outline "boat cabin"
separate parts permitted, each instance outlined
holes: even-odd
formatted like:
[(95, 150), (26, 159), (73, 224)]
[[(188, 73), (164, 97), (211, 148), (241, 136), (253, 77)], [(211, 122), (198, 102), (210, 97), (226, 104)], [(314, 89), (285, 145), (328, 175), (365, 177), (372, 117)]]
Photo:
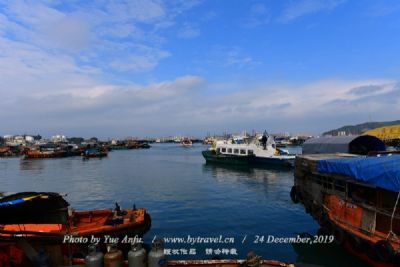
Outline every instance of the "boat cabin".
[(254, 155), (254, 151), (251, 149), (241, 148), (223, 147), (217, 147), (216, 151), (219, 153), (229, 155), (246, 156), (252, 156)]
[(279, 154), (276, 148), (276, 145), (272, 137), (267, 136), (264, 144), (261, 136), (255, 136), (248, 138), (243, 138), (239, 139), (237, 138), (233, 138), (229, 140), (217, 141), (215, 144), (215, 151), (219, 154), (238, 156), (255, 156), (270, 157)]
[[(375, 181), (371, 183), (361, 181), (343, 174), (333, 173), (323, 173), (317, 165), (319, 161), (327, 158), (331, 159), (356, 158), (352, 154), (323, 154), (315, 155), (303, 155), (296, 158), (295, 173), (295, 189), (300, 200), (315, 219), (321, 221), (321, 209), (325, 211), (329, 214), (329, 219), (333, 221), (347, 231), (357, 236), (364, 236), (372, 242), (379, 240), (385, 239), (390, 235), (400, 236), (400, 208), (398, 205), (400, 193), (394, 189), (399, 187), (395, 177), (390, 177), (388, 185), (393, 187), (393, 191), (389, 188), (382, 188), (386, 185), (377, 186)], [(391, 244), (399, 249), (400, 241), (398, 240)], [(370, 168), (369, 172), (373, 172)]]

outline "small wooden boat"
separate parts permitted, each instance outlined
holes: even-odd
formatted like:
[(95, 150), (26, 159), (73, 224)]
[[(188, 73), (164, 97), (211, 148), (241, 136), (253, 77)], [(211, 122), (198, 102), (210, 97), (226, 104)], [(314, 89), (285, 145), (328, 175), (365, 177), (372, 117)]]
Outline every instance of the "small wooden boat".
[(88, 148), (81, 154), (83, 158), (99, 158), (106, 157), (108, 155), (108, 151), (106, 149), (92, 148)]
[(130, 149), (128, 146), (124, 145), (111, 145), (107, 147), (110, 149), (108, 150), (126, 150)]
[(13, 156), (14, 153), (12, 152), (11, 147), (7, 146), (0, 146), (0, 157), (6, 157)]
[[(87, 211), (72, 211), (68, 209), (69, 204), (63, 198), (59, 193), (47, 193), (25, 192), (3, 197), (0, 201), (0, 242), (16, 241), (22, 239), (39, 243), (48, 243), (55, 244), (70, 243), (64, 238), (69, 237), (72, 239), (76, 236), (82, 238), (96, 236), (103, 238), (107, 235), (115, 237), (135, 236), (136, 235), (141, 236), (150, 229), (151, 221), (150, 217), (143, 208), (120, 209), (117, 203), (115, 210), (107, 209)], [(79, 245), (87, 245), (84, 241)]]
[(67, 152), (63, 150), (45, 150), (43, 151), (39, 149), (41, 148), (25, 148), (23, 152), (21, 153), (23, 154), (25, 159), (34, 159), (53, 158), (67, 157)]
[(149, 149), (151, 146), (147, 143), (141, 143), (139, 147), (139, 148), (144, 149)]
[(148, 143), (138, 142), (129, 142), (131, 143), (127, 144), (128, 149), (145, 149), (150, 148), (150, 145)]
[(191, 147), (193, 145), (192, 140), (188, 138), (184, 138), (181, 142), (182, 146), (187, 147)]
[(207, 137), (203, 139), (202, 143), (205, 145), (212, 145), (215, 141), (213, 137)]

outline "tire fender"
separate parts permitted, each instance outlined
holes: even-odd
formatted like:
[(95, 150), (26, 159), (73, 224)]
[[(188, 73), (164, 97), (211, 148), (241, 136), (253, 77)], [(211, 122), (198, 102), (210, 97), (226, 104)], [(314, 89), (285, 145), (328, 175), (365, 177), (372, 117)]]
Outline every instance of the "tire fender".
[(386, 262), (390, 260), (394, 255), (395, 253), (393, 248), (389, 241), (385, 240), (381, 240), (377, 242), (376, 242), (374, 246), (374, 250), (379, 259)]

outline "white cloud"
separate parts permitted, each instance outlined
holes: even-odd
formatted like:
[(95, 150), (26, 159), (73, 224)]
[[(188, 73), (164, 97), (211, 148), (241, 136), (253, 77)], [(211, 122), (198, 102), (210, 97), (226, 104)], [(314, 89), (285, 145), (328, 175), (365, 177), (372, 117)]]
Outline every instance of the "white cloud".
[(196, 64), (201, 66), (203, 68), (208, 66), (212, 66), (213, 68), (228, 69), (235, 69), (240, 70), (247, 69), (251, 69), (262, 64), (262, 62), (253, 58), (253, 56), (244, 50), (240, 47), (236, 46), (229, 46), (217, 45), (210, 48), (207, 53), (206, 57), (197, 60)]
[(43, 26), (50, 25), (64, 18), (65, 14), (57, 10), (37, 1), (13, 1), (7, 2), (8, 6), (5, 8), (8, 14), (12, 15), (13, 19), (28, 27), (36, 30), (40, 30)]
[(400, 11), (400, 4), (398, 3), (394, 3), (391, 1), (376, 1), (374, 2), (373, 2), (372, 6), (367, 8), (366, 13), (367, 16), (374, 17), (382, 17), (391, 15), (396, 13)]
[(136, 39), (142, 39), (145, 35), (145, 33), (139, 28), (133, 24), (129, 23), (127, 23), (121, 22), (123, 23), (118, 23), (114, 24), (112, 28), (110, 27), (105, 27), (100, 29), (100, 33), (98, 33), (102, 36), (108, 36), (112, 37), (121, 38), (121, 39), (129, 37), (133, 37)]
[(286, 7), (283, 11), (283, 13), (279, 19), (279, 21), (284, 22), (289, 22), (303, 16), (322, 11), (331, 10), (335, 9), (339, 5), (344, 3), (347, 0), (297, 0), (299, 1), (294, 1)]
[(133, 19), (142, 22), (149, 22), (163, 18), (166, 14), (165, 9), (160, 1), (144, 0), (130, 0), (126, 1), (121, 1), (111, 2), (107, 3), (106, 8), (107, 11), (114, 19), (128, 21)]
[(89, 24), (81, 18), (76, 16), (67, 16), (56, 23), (46, 26), (46, 31), (45, 40), (52, 41), (58, 47), (72, 50), (73, 51), (79, 51), (88, 47), (89, 47), (91, 39), (93, 38), (90, 29)]
[[(374, 118), (384, 120), (388, 115), (400, 111), (398, 103), (400, 92), (399, 81), (373, 79), (356, 81), (340, 80), (323, 80), (301, 85), (291, 84), (271, 84), (265, 83), (251, 84), (237, 81), (230, 84), (221, 85), (208, 83), (200, 77), (192, 76), (182, 76), (174, 80), (151, 83), (147, 85), (132, 84), (128, 85), (116, 85), (81, 79), (80, 82), (66, 84), (65, 79), (61, 85), (62, 90), (44, 94), (19, 96), (1, 100), (2, 110), (0, 117), (7, 132), (16, 132), (19, 126), (13, 126), (13, 121), (18, 121), (26, 127), (38, 127), (44, 131), (57, 132), (64, 129), (68, 131), (80, 130), (93, 127), (93, 133), (86, 129), (87, 135), (95, 135), (99, 131), (106, 137), (114, 134), (117, 128), (120, 135), (135, 134), (139, 135), (164, 134), (176, 134), (184, 131), (191, 134), (204, 134), (204, 131), (242, 130), (247, 127), (254, 128), (262, 128), (268, 127), (270, 131), (323, 131), (329, 129), (331, 121), (347, 123), (348, 118), (361, 118), (368, 119), (368, 114), (374, 114)], [(363, 90), (362, 94), (354, 93), (373, 85), (377, 90)], [(228, 91), (224, 89), (233, 85), (241, 90)], [(209, 94), (217, 90), (223, 90), (224, 94)]]
[(250, 7), (249, 15), (243, 20), (243, 26), (250, 28), (253, 28), (266, 25), (270, 22), (271, 18), (270, 10), (263, 4), (259, 3), (255, 4)]
[(169, 57), (170, 53), (157, 48), (153, 48), (145, 46), (133, 46), (130, 54), (123, 58), (119, 58), (110, 62), (110, 66), (114, 69), (121, 71), (133, 71), (137, 72), (150, 70), (157, 66), (158, 62), (164, 58)]
[[(6, 54), (0, 60), (1, 64), (11, 63), (14, 68), (13, 72), (33, 73), (60, 72), (64, 71), (67, 65), (69, 72), (79, 72), (83, 70), (100, 70), (107, 73), (120, 71), (125, 72), (142, 72), (152, 70), (165, 58), (172, 54), (161, 47), (165, 42), (163, 35), (163, 30), (159, 26), (170, 27), (180, 12), (191, 8), (195, 3), (180, 2), (166, 3), (156, 0), (106, 1), (101, 5), (91, 2), (87, 2), (77, 5), (73, 2), (66, 3), (64, 9), (58, 8), (57, 3), (50, 3), (20, 0), (4, 3), (3, 12), (0, 16), (0, 44), (4, 50), (0, 52)], [(187, 37), (194, 37), (196, 30), (188, 28), (184, 34)], [(60, 67), (56, 66), (56, 62), (60, 63)]]
[(190, 39), (198, 37), (200, 35), (200, 31), (196, 26), (185, 23), (178, 32), (178, 36), (185, 39)]
[[(193, 38), (201, 34), (195, 22), (180, 25), (175, 18), (200, 2), (194, 1), (127, 1), (105, 2), (102, 7), (97, 7), (91, 2), (86, 2), (77, 8), (73, 3), (61, 12), (54, 4), (45, 5), (41, 2), (11, 1), (4, 4), (4, 13), (0, 15), (0, 117), (4, 132), (30, 131), (35, 128), (44, 133), (75, 130), (77, 134), (95, 135), (100, 131), (105, 136), (115, 134), (171, 134), (190, 131), (201, 134), (210, 130), (219, 131), (247, 127), (272, 127), (271, 131), (287, 131), (295, 128), (325, 130), (323, 124), (328, 123), (326, 118), (337, 118), (339, 122), (348, 118), (363, 118), (365, 110), (383, 118), (389, 114), (399, 114), (399, 87), (397, 81), (368, 79), (355, 81), (343, 80), (326, 80), (311, 82), (307, 84), (270, 84), (266, 81), (254, 82), (232, 81), (228, 84), (211, 84), (201, 77), (188, 75), (169, 80), (144, 83), (133, 82), (130, 75), (152, 70), (164, 59), (172, 55), (166, 48), (164, 34), (169, 27), (183, 25), (182, 38)], [(231, 70), (249, 68), (260, 65), (253, 55), (235, 46), (219, 46), (209, 50), (210, 60), (202, 63)], [(325, 1), (309, 0), (296, 2), (285, 10), (282, 19), (286, 22), (317, 11), (333, 9), (343, 1)], [(255, 5), (250, 11), (256, 20), (250, 21), (254, 27), (266, 22), (270, 12), (264, 5)], [(125, 82), (105, 78), (118, 71)]]
[(246, 54), (245, 55), (241, 49), (237, 47), (232, 47), (234, 48), (229, 48), (222, 52), (223, 58), (224, 56), (223, 65), (226, 67), (233, 67), (242, 68), (259, 64), (259, 63), (250, 56)]

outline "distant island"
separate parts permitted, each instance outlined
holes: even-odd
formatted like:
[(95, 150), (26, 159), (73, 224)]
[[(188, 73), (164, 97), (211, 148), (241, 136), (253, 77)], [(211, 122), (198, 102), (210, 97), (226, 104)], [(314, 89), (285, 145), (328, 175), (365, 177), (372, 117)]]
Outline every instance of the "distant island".
[(323, 133), (324, 136), (328, 136), (349, 135), (359, 135), (369, 130), (381, 127), (387, 126), (396, 125), (400, 124), (400, 120), (395, 120), (397, 121), (377, 122), (368, 122), (360, 124), (354, 125), (347, 125), (340, 128), (328, 131)]

